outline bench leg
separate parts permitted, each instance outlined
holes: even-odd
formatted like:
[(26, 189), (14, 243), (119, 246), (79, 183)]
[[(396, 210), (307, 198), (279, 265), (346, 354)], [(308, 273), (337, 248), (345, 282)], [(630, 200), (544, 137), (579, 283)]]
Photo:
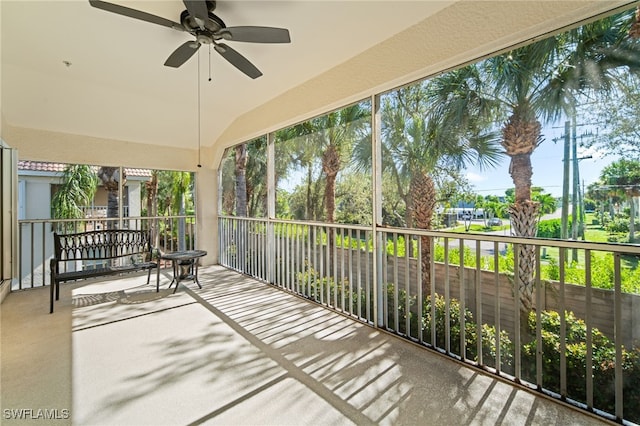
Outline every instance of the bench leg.
[(54, 309), (54, 289), (55, 283), (52, 281), (50, 284), (51, 288), (50, 289), (50, 313), (53, 313)]

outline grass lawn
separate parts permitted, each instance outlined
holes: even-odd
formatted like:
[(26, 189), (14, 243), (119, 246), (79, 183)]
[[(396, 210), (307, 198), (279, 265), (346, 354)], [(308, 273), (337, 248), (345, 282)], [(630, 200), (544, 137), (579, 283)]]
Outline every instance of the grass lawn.
[[(612, 235), (599, 224), (593, 224), (596, 218), (595, 214), (586, 214), (585, 219), (585, 240), (592, 242), (607, 242)], [(471, 233), (480, 234), (497, 231), (508, 230), (511, 226), (507, 223), (501, 226), (486, 227), (482, 224), (476, 223), (472, 223), (468, 232), (463, 224), (450, 229), (447, 231), (458, 233)], [(551, 259), (559, 260), (559, 248), (555, 247), (544, 247), (542, 251), (544, 259), (550, 260)], [(576, 250), (574, 255), (574, 250), (569, 250), (566, 254), (568, 261), (576, 260), (580, 264), (584, 265), (584, 250)], [(624, 236), (617, 234), (619, 238)]]

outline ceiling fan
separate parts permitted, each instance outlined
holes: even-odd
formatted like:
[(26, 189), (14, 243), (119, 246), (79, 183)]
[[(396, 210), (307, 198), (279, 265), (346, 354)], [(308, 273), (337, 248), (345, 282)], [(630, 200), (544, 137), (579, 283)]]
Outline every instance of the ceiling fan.
[(248, 76), (254, 79), (259, 77), (263, 74), (246, 58), (238, 52), (219, 40), (259, 43), (291, 43), (288, 29), (258, 26), (245, 26), (227, 27), (223, 21), (213, 13), (217, 2), (208, 0), (182, 0), (186, 8), (181, 14), (179, 23), (141, 11), (133, 9), (120, 5), (99, 0), (88, 0), (92, 7), (178, 30), (187, 32), (195, 37), (195, 40), (186, 42), (180, 46), (166, 59), (164, 66), (178, 68), (196, 53), (202, 44), (210, 44), (224, 58), (234, 66)]

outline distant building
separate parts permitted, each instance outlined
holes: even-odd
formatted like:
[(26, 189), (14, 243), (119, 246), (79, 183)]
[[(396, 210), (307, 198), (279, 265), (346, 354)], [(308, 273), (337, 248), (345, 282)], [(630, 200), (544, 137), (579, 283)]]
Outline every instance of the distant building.
[[(51, 219), (51, 200), (58, 186), (66, 164), (62, 163), (55, 163), (28, 161), (18, 161), (18, 216), (19, 220), (30, 219)], [(123, 206), (124, 216), (129, 217), (136, 217), (141, 215), (141, 190), (143, 182), (148, 181), (151, 176), (151, 171), (146, 169), (125, 168), (126, 180), (123, 197), (124, 202)], [(107, 201), (108, 194), (105, 188), (101, 186), (102, 182), (98, 181), (98, 186), (92, 206), (85, 206), (86, 217), (106, 217)], [(96, 172), (99, 167), (95, 166)]]
[[(61, 179), (66, 164), (30, 161), (18, 161), (18, 220), (34, 220), (32, 221), (51, 219), (51, 200)], [(29, 247), (24, 246), (21, 250), (30, 250), (30, 253), (21, 252), (22, 259), (32, 259), (34, 264), (23, 267), (21, 273), (23, 281), (33, 280), (39, 282), (44, 279), (44, 274), (48, 273), (48, 259), (52, 257), (53, 250), (50, 238), (44, 238), (44, 233), (53, 232), (52, 226), (43, 222), (35, 222), (27, 224), (23, 223), (19, 226), (20, 241), (33, 241), (33, 245)], [(149, 180), (151, 176), (151, 170), (132, 168), (125, 168), (126, 180), (123, 193), (123, 213), (125, 217), (139, 217), (142, 211), (141, 206), (141, 191), (143, 183)], [(98, 179), (98, 187), (92, 205), (84, 207), (85, 218), (106, 218), (108, 193)], [(105, 223), (98, 220), (91, 225), (98, 229), (104, 227)], [(44, 248), (43, 241), (48, 241)], [(99, 167), (95, 165), (96, 173)]]

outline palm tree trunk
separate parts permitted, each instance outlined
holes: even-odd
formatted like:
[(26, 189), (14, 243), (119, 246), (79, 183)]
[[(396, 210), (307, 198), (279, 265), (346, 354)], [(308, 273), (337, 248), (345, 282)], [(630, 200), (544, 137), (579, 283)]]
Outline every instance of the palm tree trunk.
[[(240, 217), (247, 217), (247, 203), (246, 180), (247, 153), (246, 144), (242, 144), (235, 147), (235, 167), (236, 185), (235, 189), (236, 195), (236, 215)], [(245, 238), (241, 237), (237, 243), (237, 250), (238, 260), (240, 263), (240, 269), (246, 272), (246, 262), (248, 253), (246, 251), (245, 242), (244, 244)], [(246, 228), (244, 223), (239, 223), (238, 225), (244, 231)]]
[[(324, 196), (327, 214), (326, 221), (329, 223), (334, 223), (335, 219), (335, 185), (337, 174), (340, 169), (340, 159), (335, 146), (329, 143), (322, 157), (322, 169), (326, 176), (325, 192)], [(327, 242), (329, 251), (332, 253), (334, 244), (334, 235), (332, 230), (327, 230)], [(329, 273), (333, 272), (328, 267), (327, 272)]]
[(305, 214), (305, 219), (316, 219), (311, 217), (312, 209), (311, 203), (313, 198), (312, 197), (312, 169), (310, 165), (307, 168), (307, 178), (306, 176), (307, 182), (306, 191)]
[(340, 160), (335, 146), (330, 144), (327, 147), (322, 157), (322, 169), (326, 176), (325, 195), (324, 193), (327, 213), (326, 221), (330, 223), (333, 223), (335, 219), (335, 183), (337, 174), (340, 169)]
[[(535, 246), (526, 244), (522, 244), (518, 246), (518, 264), (515, 273), (518, 275), (520, 287), (519, 292), (521, 303), (521, 310), (525, 310), (527, 314), (532, 308), (532, 298), (535, 270)], [(517, 202), (509, 207), (512, 228), (516, 236), (529, 237), (535, 237), (537, 226), (537, 221), (539, 204), (529, 200)]]
[[(181, 217), (178, 221), (178, 250), (182, 251), (186, 250), (186, 227), (185, 218)], [(184, 216), (186, 212), (185, 209), (185, 196), (182, 192), (179, 197), (179, 205), (178, 216)]]
[[(151, 174), (151, 179), (146, 183), (147, 195), (147, 216), (150, 218), (155, 218), (158, 214), (158, 202), (157, 198), (158, 190), (158, 172), (154, 169)], [(149, 224), (150, 240), (154, 247), (159, 247), (159, 236), (157, 219), (149, 219)]]
[[(423, 172), (413, 172), (410, 184), (410, 192), (413, 205), (412, 213), (416, 228), (428, 230), (431, 229), (432, 218), (436, 203), (436, 192), (435, 185), (432, 178), (427, 174)], [(431, 247), (431, 237), (425, 236), (421, 236), (421, 246), (420, 257), (421, 261), (422, 283), (423, 296), (429, 294), (431, 278), (431, 262), (432, 258)], [(412, 247), (409, 243), (408, 247)]]
[(242, 144), (235, 147), (235, 157), (236, 195), (236, 215), (242, 217), (246, 217), (247, 213), (247, 202), (246, 179), (247, 153), (246, 144)]
[[(540, 141), (541, 124), (535, 117), (529, 104), (525, 102), (517, 106), (504, 127), (502, 144), (506, 152), (511, 158), (509, 171), (515, 186), (515, 202), (508, 209), (514, 234), (520, 237), (535, 237), (537, 229), (537, 221), (540, 204), (531, 200), (531, 179), (533, 172), (531, 161), (531, 155)], [(535, 249), (534, 245), (520, 244), (518, 248), (518, 265), (514, 266), (519, 285), (514, 291), (520, 301), (520, 327), (522, 338), (526, 340), (528, 314), (533, 308), (533, 290), (535, 267)]]
[[(98, 176), (108, 193), (107, 218), (117, 218), (119, 215), (119, 197), (120, 182), (121, 178), (123, 187), (126, 180), (126, 176), (119, 177), (119, 167), (101, 167), (98, 171)], [(107, 223), (107, 229), (115, 229), (117, 222), (110, 220)]]

